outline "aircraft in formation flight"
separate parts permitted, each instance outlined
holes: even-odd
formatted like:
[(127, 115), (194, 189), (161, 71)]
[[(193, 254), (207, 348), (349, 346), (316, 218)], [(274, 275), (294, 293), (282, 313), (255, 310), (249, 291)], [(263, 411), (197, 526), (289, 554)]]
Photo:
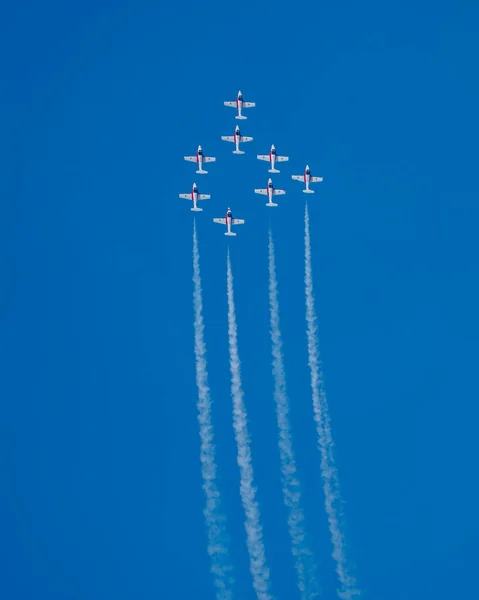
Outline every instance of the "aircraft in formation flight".
[(193, 182), (192, 191), (187, 194), (179, 194), (179, 197), (185, 199), (193, 201), (193, 206), (190, 211), (202, 211), (202, 208), (197, 207), (197, 200), (206, 200), (211, 198), (211, 195), (207, 194), (199, 194), (197, 185)]
[(255, 193), (268, 196), (268, 203), (266, 203), (266, 206), (275, 207), (279, 204), (271, 202), (274, 195), (283, 195), (286, 193), (285, 190), (279, 189), (275, 189), (271, 178), (269, 178), (268, 183), (266, 188), (261, 188), (253, 190)]
[(205, 174), (208, 172), (203, 169), (203, 163), (215, 162), (217, 158), (213, 157), (208, 157), (204, 155), (201, 145), (199, 145), (197, 150), (197, 154), (194, 156), (184, 156), (184, 160), (191, 162), (196, 162), (198, 165), (198, 169), (195, 173), (201, 174)]
[(247, 119), (247, 117), (242, 114), (242, 109), (255, 107), (257, 105), (253, 102), (246, 102), (243, 100), (243, 96), (241, 91), (239, 91), (237, 97), (236, 101), (225, 101), (223, 105), (230, 107), (237, 108), (239, 114), (234, 118), (239, 119)]
[(222, 224), (227, 226), (227, 230), (224, 235), (231, 236), (236, 236), (237, 234), (231, 231), (231, 225), (237, 225), (244, 224), (245, 220), (241, 219), (233, 218), (231, 209), (228, 207), (225, 218), (213, 218), (213, 221), (216, 223)]
[(298, 181), (304, 181), (306, 186), (302, 191), (305, 193), (314, 193), (314, 190), (310, 189), (309, 186), (310, 183), (321, 182), (323, 181), (323, 177), (317, 177), (311, 176), (310, 169), (308, 165), (306, 165), (305, 171), (303, 175), (292, 175), (292, 179)]
[[(204, 168), (205, 164), (216, 161), (215, 157), (205, 156), (200, 144), (195, 156), (184, 156), (185, 161), (197, 163), (198, 168), (195, 173), (204, 174), (209, 173)], [(273, 143), (270, 149), (270, 153), (266, 155), (257, 155), (258, 160), (265, 161), (270, 163), (269, 173), (280, 173), (275, 164), (289, 160), (289, 156), (279, 156)], [(234, 119), (244, 120), (248, 118), (241, 112), (247, 108), (256, 107), (256, 102), (245, 102), (240, 90), (235, 101), (225, 101), (224, 106), (236, 108), (238, 112)], [(266, 206), (271, 207), (278, 207), (277, 203), (273, 202), (273, 196), (286, 194), (285, 190), (275, 188), (270, 177), (266, 187), (253, 190), (257, 194), (266, 195), (268, 199)], [(239, 149), (241, 142), (252, 142), (254, 137), (243, 136), (237, 124), (233, 136), (221, 136), (222, 140), (236, 144), (233, 154), (245, 154), (245, 152)], [(309, 165), (306, 165), (304, 175), (292, 175), (292, 179), (298, 181), (304, 181), (305, 185), (304, 193), (313, 194), (314, 190), (310, 189), (310, 183), (323, 182), (323, 177), (312, 176)], [(246, 223), (243, 219), (233, 218), (231, 209), (228, 207), (225, 218), (214, 218), (213, 221), (227, 226), (226, 236), (236, 236), (237, 234), (231, 231), (231, 226)], [(195, 182), (189, 194), (179, 194), (180, 198), (188, 199), (193, 202), (192, 211), (203, 211), (197, 205), (197, 200), (206, 200), (212, 197), (208, 194), (200, 194)]]
[(289, 157), (285, 156), (281, 156), (277, 155), (275, 146), (272, 144), (269, 155), (257, 155), (257, 159), (264, 161), (267, 161), (271, 163), (271, 167), (267, 172), (274, 173), (278, 173), (281, 172), (277, 169), (275, 169), (275, 162), (280, 162), (289, 161)]
[(233, 136), (220, 136), (223, 141), (231, 142), (235, 143), (236, 149), (232, 153), (239, 154), (244, 154), (244, 151), (239, 150), (239, 146), (240, 142), (249, 142), (253, 141), (253, 137), (243, 136), (241, 133), (238, 124), (235, 129), (235, 132)]

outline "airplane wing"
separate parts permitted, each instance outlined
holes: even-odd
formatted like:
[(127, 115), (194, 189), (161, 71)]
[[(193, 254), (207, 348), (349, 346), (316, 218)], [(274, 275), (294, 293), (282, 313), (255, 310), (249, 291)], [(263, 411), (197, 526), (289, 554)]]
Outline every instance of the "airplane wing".
[(233, 218), (232, 220), (232, 224), (237, 225), (244, 224), (246, 220)]
[(241, 142), (249, 142), (253, 141), (253, 137), (243, 136), (241, 136)]
[(234, 101), (225, 101), (224, 104), (225, 106), (232, 107), (236, 108), (236, 102)]
[(206, 200), (211, 198), (211, 195), (207, 194), (198, 194), (198, 200)]
[(179, 197), (183, 199), (193, 200), (192, 199), (191, 193), (187, 194), (179, 194)]
[(213, 220), (216, 224), (217, 223), (225, 225), (226, 223), (226, 219), (224, 218), (213, 218)]
[(276, 156), (276, 161), (279, 162), (289, 161), (289, 157), (283, 156)]
[(273, 195), (284, 195), (286, 193), (285, 190), (279, 189), (274, 188), (273, 191)]
[(298, 181), (304, 181), (304, 175), (292, 175), (292, 179)]
[(257, 159), (264, 161), (270, 162), (270, 155), (257, 155)]
[(214, 157), (205, 157), (207, 156), (203, 157), (203, 161), (204, 163), (215, 162), (216, 160), (216, 158)]
[(312, 182), (321, 182), (323, 181), (323, 177), (312, 177), (311, 175), (310, 180)]
[(243, 102), (243, 107), (246, 108), (255, 107), (255, 102)]
[(221, 136), (221, 138), (223, 141), (234, 142), (234, 136)]
[(254, 189), (254, 192), (258, 194), (267, 195), (267, 190), (265, 188), (261, 188), (259, 189)]
[(184, 158), (186, 161), (193, 162), (197, 162), (197, 157), (195, 156), (184, 156)]

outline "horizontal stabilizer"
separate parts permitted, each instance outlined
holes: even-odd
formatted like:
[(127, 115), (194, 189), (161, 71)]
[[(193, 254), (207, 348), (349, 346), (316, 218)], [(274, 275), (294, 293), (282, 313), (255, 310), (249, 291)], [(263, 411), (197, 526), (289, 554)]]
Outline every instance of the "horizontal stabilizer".
[(246, 152), (239, 150), (234, 150), (233, 153), (236, 154), (243, 154)]
[(197, 170), (196, 173), (199, 174), (206, 174), (209, 173), (205, 170)]
[(269, 169), (268, 172), (273, 173), (280, 173), (280, 171), (276, 169)]
[(303, 189), (303, 193), (307, 193), (311, 194), (315, 193), (314, 190), (310, 189)]
[(233, 232), (225, 232), (225, 235), (228, 236), (236, 236), (237, 234)]
[(269, 202), (265, 205), (268, 206), (273, 207), (277, 207), (278, 205), (277, 203)]
[(192, 211), (198, 212), (203, 210), (202, 208), (196, 207), (192, 207), (191, 210)]
[(247, 119), (247, 117), (243, 115), (238, 115), (234, 117), (239, 120), (243, 120)]

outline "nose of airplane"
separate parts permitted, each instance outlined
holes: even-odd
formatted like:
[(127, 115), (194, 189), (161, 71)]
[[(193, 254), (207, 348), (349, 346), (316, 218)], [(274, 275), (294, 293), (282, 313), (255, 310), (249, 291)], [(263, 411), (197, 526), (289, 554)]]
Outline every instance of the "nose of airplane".
[(271, 146), (271, 150), (275, 150), (275, 146), (273, 143)]
[(268, 184), (272, 184), (272, 180), (270, 177), (268, 180)]
[(198, 151), (201, 151), (202, 149), (201, 145), (198, 146)]
[(239, 91), (238, 92), (238, 96), (242, 96), (242, 94), (241, 90)]
[(310, 170), (309, 169), (309, 165), (306, 165), (306, 171)]
[(239, 127), (240, 126), (236, 125), (235, 130), (237, 132), (239, 132)]

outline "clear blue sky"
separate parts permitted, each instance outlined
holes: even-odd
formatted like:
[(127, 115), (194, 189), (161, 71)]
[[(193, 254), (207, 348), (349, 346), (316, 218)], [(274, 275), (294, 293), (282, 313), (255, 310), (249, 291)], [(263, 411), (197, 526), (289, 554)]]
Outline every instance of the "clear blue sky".
[[(206, 336), (222, 491), (232, 539), (238, 598), (252, 600), (232, 428), (227, 345), (225, 277), (227, 239), (211, 219), (229, 207), (246, 222), (231, 243), (244, 388), (253, 440), (253, 458), (273, 589), (278, 600), (298, 597), (281, 494), (272, 386), (267, 293), (267, 232), (270, 218), (276, 242), (281, 319), (296, 454), (304, 491), (306, 517), (320, 563), (318, 570), (326, 600), (333, 598), (336, 584), (323, 505), (307, 366), (303, 274), (303, 213), (305, 196), (290, 178), (307, 164), (325, 180), (310, 199), (314, 278), (322, 355), (348, 526), (347, 535), (359, 585), (368, 600), (444, 599), (475, 596), (479, 534), (476, 424), (479, 416), (477, 375), (479, 333), (477, 272), (478, 6), (473, 2), (190, 2), (47, 2), (10, 2), (0, 23), (3, 74), (1, 155), (2, 335), (2, 492), (0, 496), (0, 577), (4, 599), (57, 600), (214, 598), (203, 521), (193, 344), (191, 237), (193, 213), (177, 193), (189, 191), (194, 180), (211, 198), (197, 218), (204, 292)], [(277, 209), (268, 209), (252, 189), (267, 183), (267, 165), (254, 158), (272, 145), (291, 158), (274, 182), (287, 190)], [(241, 157), (219, 138), (233, 133), (234, 111), (221, 105), (239, 91), (257, 104), (242, 125), (244, 134), (255, 138)], [(199, 176), (181, 156), (194, 153), (198, 144), (218, 158), (207, 176)]]

